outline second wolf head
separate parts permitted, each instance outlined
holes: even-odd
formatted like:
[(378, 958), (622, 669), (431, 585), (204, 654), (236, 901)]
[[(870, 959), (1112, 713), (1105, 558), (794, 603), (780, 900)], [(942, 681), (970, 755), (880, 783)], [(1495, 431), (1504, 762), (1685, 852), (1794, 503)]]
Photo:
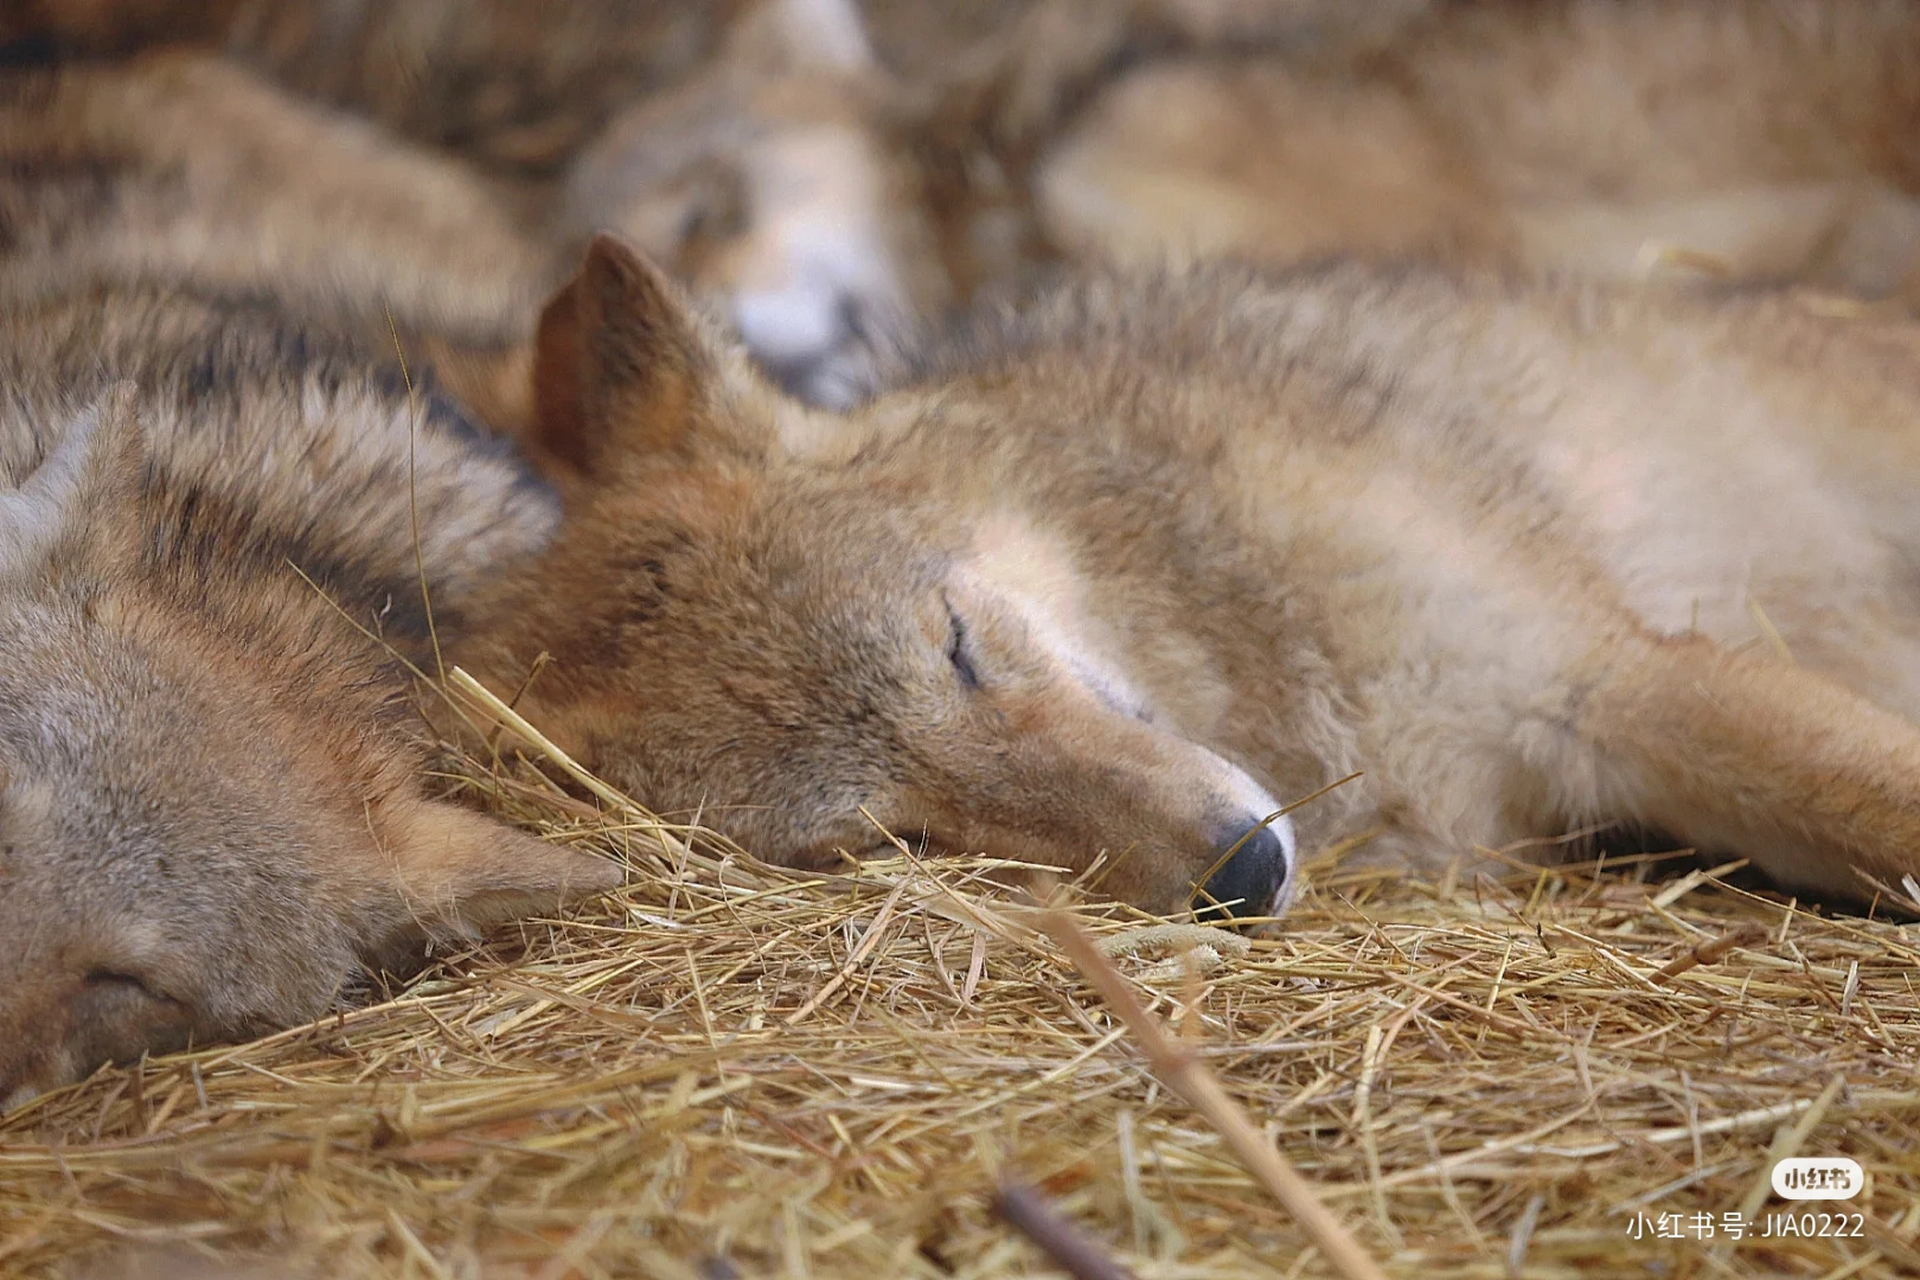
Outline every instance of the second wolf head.
[(552, 525), (551, 502), (506, 458), (429, 409), (413, 443), (408, 396), (378, 373), (259, 308), (213, 306), (150, 294), (96, 293), (40, 309), (9, 312), (0, 357), (11, 395), (0, 416), (0, 1103), (74, 1079), (105, 1060), (256, 1033), (315, 1017), (364, 974), (416, 964), (427, 943), (615, 879), (612, 867), (544, 844), (428, 795), (401, 655), (418, 659), (429, 645), (419, 593), (433, 590), (450, 629), (476, 579), (538, 546)]

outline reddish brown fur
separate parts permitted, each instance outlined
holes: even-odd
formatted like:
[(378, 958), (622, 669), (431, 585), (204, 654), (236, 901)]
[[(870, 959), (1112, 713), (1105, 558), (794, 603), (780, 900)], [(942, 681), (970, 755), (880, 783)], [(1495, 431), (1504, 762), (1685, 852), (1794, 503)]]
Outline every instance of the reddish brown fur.
[[(483, 610), (490, 635), (469, 652), (504, 683), (542, 647), (561, 661), (529, 694), (540, 725), (638, 793), (685, 815), (694, 811), (768, 856), (815, 862), (887, 842), (859, 808), (907, 838), (948, 849), (986, 847), (1011, 858), (1085, 867), (1098, 848), (1077, 847), (1076, 836), (1106, 831), (1110, 889), (1166, 907), (1191, 895), (1193, 879), (1278, 806), (1218, 756), (1144, 727), (1118, 731), (1093, 697), (1071, 685), (1038, 683), (997, 700), (998, 733), (980, 720), (918, 758), (924, 773), (875, 756), (869, 734), (920, 716), (946, 721), (959, 711), (945, 689), (898, 690), (886, 649), (900, 642), (944, 644), (951, 621), (933, 585), (951, 545), (903, 546), (892, 515), (781, 493), (783, 437), (806, 439), (832, 426), (772, 394), (737, 357), (684, 312), (663, 280), (603, 241), (586, 273), (548, 309), (542, 340), (542, 444), (563, 465), (571, 531), (525, 579), (505, 586)], [(821, 649), (780, 605), (787, 590), (830, 607), (846, 591), (850, 626), (882, 625), (874, 651)], [(947, 507), (932, 476), (911, 486), (932, 508), (906, 517), (913, 531), (947, 537), (928, 520)], [(1186, 853), (1177, 865), (1123, 856), (1136, 840), (1169, 841)], [(817, 582), (802, 572), (812, 544), (857, 550), (851, 564), (824, 556)], [(864, 603), (890, 600), (907, 596), (890, 615), (863, 616)], [(774, 727), (819, 730), (804, 746)]]
[[(1140, 285), (1093, 282), (961, 332), (850, 421), (823, 418), (777, 399), (684, 315), (669, 289), (616, 243), (601, 241), (568, 296), (550, 312), (548, 449), (572, 463), (567, 531), (539, 565), (488, 600), (473, 660), (510, 688), (542, 649), (556, 658), (528, 695), (534, 719), (642, 799), (713, 822), (765, 856), (810, 862), (884, 845), (866, 815), (917, 842), (1083, 868), (1104, 853), (1107, 889), (1157, 909), (1176, 907), (1213, 862), (1206, 837), (1244, 773), (1250, 794), (1296, 798), (1356, 769), (1366, 776), (1298, 815), (1312, 845), (1360, 839), (1379, 853), (1431, 860), (1602, 821), (1650, 826), (1717, 852), (1743, 853), (1784, 883), (1847, 896), (1914, 870), (1920, 795), (1920, 622), (1908, 580), (1920, 533), (1910, 516), (1917, 352), (1910, 334), (1818, 318), (1791, 300), (1624, 294), (1339, 267), (1268, 281), (1227, 272)], [(1762, 609), (1803, 666), (1757, 648)]]

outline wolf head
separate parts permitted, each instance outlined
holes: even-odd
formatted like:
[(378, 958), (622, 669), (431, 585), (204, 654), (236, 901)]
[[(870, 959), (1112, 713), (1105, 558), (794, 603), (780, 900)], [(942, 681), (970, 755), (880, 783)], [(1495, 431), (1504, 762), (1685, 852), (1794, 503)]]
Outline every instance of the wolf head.
[(875, 62), (858, 10), (847, 0), (773, 0), (751, 8), (708, 73), (617, 118), (575, 164), (568, 191), (568, 220), (582, 237), (603, 227), (617, 228), (727, 314), (756, 358), (784, 386), (813, 403), (840, 406), (856, 400), (871, 362), (871, 345), (915, 318), (929, 317), (951, 302), (955, 288), (952, 254), (942, 245), (919, 162), (900, 138), (885, 70)]
[(141, 482), (150, 464), (129, 393), (84, 411), (18, 489), (0, 492), (0, 1106), (79, 1077), (103, 1061), (257, 1033), (317, 1017), (356, 976), (416, 960), (426, 943), (608, 883), (613, 868), (541, 843), (422, 794), (421, 757), (396, 704), (402, 687), (368, 643), (296, 577), (234, 580), (156, 567)]
[(856, 421), (817, 415), (765, 388), (741, 359), (704, 333), (663, 278), (619, 241), (603, 236), (543, 319), (538, 360), (539, 444), (571, 478), (567, 522), (545, 560), (475, 609), (494, 639), (481, 664), (514, 684), (543, 649), (557, 660), (533, 682), (528, 705), (535, 721), (655, 807), (702, 819), (767, 858), (816, 865), (891, 845), (883, 828), (917, 848), (984, 853), (1076, 870), (1105, 859), (1104, 890), (1158, 910), (1180, 909), (1200, 888), (1252, 915), (1269, 912), (1293, 862), (1292, 837), (1276, 803), (1240, 768), (1161, 723), (1075, 576), (1072, 550), (962, 464), (909, 451), (915, 410), (881, 402)]

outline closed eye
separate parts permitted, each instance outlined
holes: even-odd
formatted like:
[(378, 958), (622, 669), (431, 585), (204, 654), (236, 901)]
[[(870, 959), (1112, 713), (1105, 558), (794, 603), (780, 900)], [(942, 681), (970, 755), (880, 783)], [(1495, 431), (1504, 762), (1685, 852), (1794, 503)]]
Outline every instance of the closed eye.
[(963, 621), (949, 601), (947, 605), (950, 622), (950, 633), (946, 654), (964, 689), (971, 691), (981, 689), (980, 678), (969, 651), (967, 631)]
[(136, 995), (162, 1004), (179, 1005), (179, 1001), (149, 985), (145, 980), (134, 975), (109, 969), (96, 967), (85, 974), (85, 982), (89, 988), (98, 991), (115, 990), (128, 994)]
[(88, 984), (111, 985), (123, 985), (145, 989), (145, 984), (139, 979), (127, 973), (96, 967), (87, 972), (84, 979)]

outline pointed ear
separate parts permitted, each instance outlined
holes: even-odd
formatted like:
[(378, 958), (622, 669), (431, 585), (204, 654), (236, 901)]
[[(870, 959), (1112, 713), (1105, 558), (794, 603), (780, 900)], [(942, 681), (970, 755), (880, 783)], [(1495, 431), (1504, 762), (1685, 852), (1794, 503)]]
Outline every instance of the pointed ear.
[(469, 933), (509, 919), (554, 910), (564, 903), (618, 887), (624, 879), (620, 868), (607, 860), (541, 841), (502, 823), (448, 803), (420, 800), (383, 812), (379, 830), (412, 917), (432, 934)]
[(599, 473), (611, 450), (660, 451), (681, 448), (693, 431), (703, 388), (719, 374), (701, 333), (675, 287), (623, 238), (604, 232), (593, 237), (577, 276), (545, 306), (536, 343), (534, 374), (536, 443), (551, 455), (590, 475)]
[(137, 495), (145, 459), (144, 435), (139, 424), (132, 385), (121, 382), (75, 418), (56, 447), (16, 491), (0, 492), (0, 574), (22, 572), (41, 559), (61, 536), (75, 527), (77, 522), (93, 516), (126, 512)]

